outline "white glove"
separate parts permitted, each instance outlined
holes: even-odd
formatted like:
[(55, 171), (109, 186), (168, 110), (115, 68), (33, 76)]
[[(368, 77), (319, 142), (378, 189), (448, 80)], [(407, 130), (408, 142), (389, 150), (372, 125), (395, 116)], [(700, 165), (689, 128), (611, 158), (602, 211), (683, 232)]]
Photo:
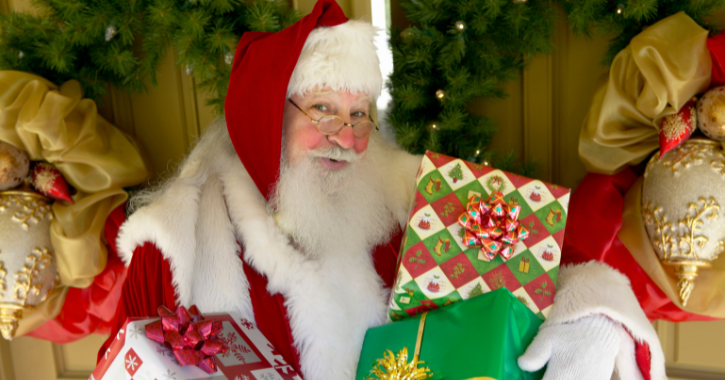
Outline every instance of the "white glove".
[(635, 343), (622, 326), (601, 314), (582, 318), (574, 322), (547, 325), (547, 321), (541, 326), (537, 335), (524, 354), (518, 360), (519, 368), (533, 373), (549, 363), (543, 380), (610, 380), (613, 376), (628, 380), (643, 380), (636, 362), (635, 353)]

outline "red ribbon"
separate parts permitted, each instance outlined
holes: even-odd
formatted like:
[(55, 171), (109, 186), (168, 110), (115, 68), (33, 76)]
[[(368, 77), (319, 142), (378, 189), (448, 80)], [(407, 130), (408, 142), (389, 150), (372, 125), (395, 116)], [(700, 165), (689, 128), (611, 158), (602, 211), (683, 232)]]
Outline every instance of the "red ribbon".
[(175, 313), (163, 305), (157, 309), (161, 319), (145, 326), (146, 336), (150, 339), (164, 345), (171, 350), (181, 366), (196, 365), (209, 374), (215, 373), (217, 369), (214, 355), (226, 352), (228, 348), (227, 344), (218, 339), (217, 335), (223, 328), (221, 320), (204, 319), (195, 305), (191, 306), (188, 311), (181, 305)]
[(529, 237), (529, 231), (517, 221), (522, 207), (515, 204), (507, 204), (501, 192), (494, 191), (486, 201), (482, 201), (480, 197), (474, 196), (470, 198), (464, 213), (459, 216), (458, 222), (466, 231), (462, 242), (469, 248), (480, 247), (484, 258), (492, 261), (499, 253), (506, 261), (512, 256), (516, 245)]

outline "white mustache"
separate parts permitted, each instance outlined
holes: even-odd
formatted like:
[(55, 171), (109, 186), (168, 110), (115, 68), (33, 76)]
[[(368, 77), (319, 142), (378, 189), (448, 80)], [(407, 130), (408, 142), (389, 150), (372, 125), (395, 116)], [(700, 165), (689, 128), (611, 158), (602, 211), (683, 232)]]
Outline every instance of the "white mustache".
[(338, 146), (331, 146), (331, 147), (319, 149), (311, 152), (310, 156), (314, 158), (326, 158), (338, 161), (352, 162), (357, 160), (361, 157), (351, 149), (345, 149)]

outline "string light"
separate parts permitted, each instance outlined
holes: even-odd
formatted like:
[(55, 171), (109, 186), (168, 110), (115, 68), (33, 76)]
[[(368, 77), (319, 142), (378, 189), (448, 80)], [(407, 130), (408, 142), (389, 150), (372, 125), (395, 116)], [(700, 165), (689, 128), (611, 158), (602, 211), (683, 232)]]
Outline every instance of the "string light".
[(116, 35), (117, 31), (117, 30), (113, 22), (108, 26), (105, 31), (105, 39), (107, 42), (109, 41)]

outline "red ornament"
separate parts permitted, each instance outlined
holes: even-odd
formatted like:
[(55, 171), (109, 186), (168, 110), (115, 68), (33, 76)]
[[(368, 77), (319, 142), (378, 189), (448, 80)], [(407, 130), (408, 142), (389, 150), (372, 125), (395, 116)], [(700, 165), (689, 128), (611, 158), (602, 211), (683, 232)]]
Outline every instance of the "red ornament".
[(175, 313), (162, 305), (157, 309), (161, 320), (145, 325), (146, 336), (150, 339), (164, 345), (171, 350), (181, 366), (196, 365), (209, 374), (215, 373), (217, 369), (214, 356), (219, 353), (225, 353), (229, 346), (217, 337), (222, 328), (222, 322), (217, 320), (206, 320), (200, 313), (195, 305), (191, 306), (188, 311), (181, 305)]
[(695, 108), (696, 99), (694, 98), (682, 107), (677, 113), (667, 116), (662, 120), (659, 131), (660, 158), (666, 153), (680, 145), (691, 136), (697, 126), (697, 114)]
[(30, 175), (32, 184), (35, 190), (48, 197), (53, 199), (66, 201), (70, 203), (74, 203), (70, 196), (70, 192), (66, 181), (63, 176), (56, 168), (49, 164), (40, 162), (36, 164), (31, 171)]

